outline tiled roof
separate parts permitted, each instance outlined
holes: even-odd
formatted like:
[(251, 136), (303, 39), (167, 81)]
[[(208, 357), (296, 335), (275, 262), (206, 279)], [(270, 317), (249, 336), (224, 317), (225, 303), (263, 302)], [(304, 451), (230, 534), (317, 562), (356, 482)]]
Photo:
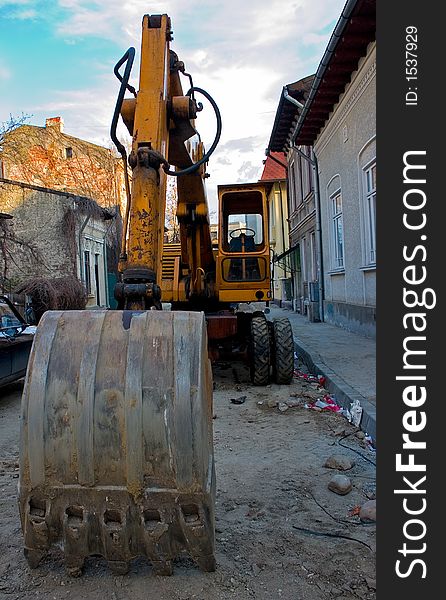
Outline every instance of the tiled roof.
[[(283, 89), (280, 98), (270, 139), (268, 146), (268, 150), (276, 152), (282, 152), (286, 145), (290, 130), (297, 122), (296, 116), (298, 110), (297, 106), (285, 99)], [(304, 105), (307, 98), (313, 82), (314, 76), (310, 75), (298, 81), (287, 85), (286, 88), (290, 96)]]
[[(264, 167), (262, 175), (259, 181), (272, 181), (277, 180), (286, 179), (286, 158), (282, 152), (271, 152), (271, 154), (276, 160), (268, 156), (264, 162)], [(278, 160), (282, 165), (277, 162)]]
[(312, 145), (320, 132), (346, 86), (350, 82), (352, 74), (357, 68), (360, 58), (366, 55), (368, 45), (376, 39), (376, 0), (349, 0), (344, 9), (333, 33), (315, 76), (312, 88), (298, 123), (296, 141), (297, 145)]

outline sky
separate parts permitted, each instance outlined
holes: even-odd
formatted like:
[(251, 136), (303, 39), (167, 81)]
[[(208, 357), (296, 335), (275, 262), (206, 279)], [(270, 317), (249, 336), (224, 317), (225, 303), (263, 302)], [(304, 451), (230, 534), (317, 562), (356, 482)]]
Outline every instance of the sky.
[[(46, 117), (62, 116), (66, 133), (107, 147), (111, 146), (109, 131), (119, 83), (113, 73), (113, 67), (131, 45), (137, 50), (130, 83), (138, 87), (141, 24), (143, 15), (167, 13), (171, 18), (174, 38), (171, 46), (192, 76), (194, 85), (207, 90), (220, 107), (223, 123), (221, 139), (208, 164), (207, 192), (211, 211), (216, 211), (216, 186), (222, 184), (254, 182), (260, 178), (279, 100), (283, 86), (315, 73), (346, 0), (187, 0), (150, 1), (146, 0), (0, 0), (0, 123), (23, 113), (30, 115), (29, 124), (44, 126)], [(215, 136), (215, 118), (211, 107), (199, 96), (205, 107), (195, 124), (206, 147), (210, 147)], [(188, 80), (183, 81), (184, 92), (188, 89)]]

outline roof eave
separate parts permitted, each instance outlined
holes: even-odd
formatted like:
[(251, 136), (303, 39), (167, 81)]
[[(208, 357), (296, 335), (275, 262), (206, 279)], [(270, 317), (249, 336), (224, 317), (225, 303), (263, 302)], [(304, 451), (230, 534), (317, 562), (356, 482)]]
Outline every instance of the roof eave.
[[(360, 58), (365, 55), (368, 46), (375, 38), (375, 29), (376, 19), (374, 10), (367, 12), (367, 8), (375, 8), (375, 0), (348, 0), (336, 25), (317, 71), (307, 100), (301, 112), (294, 130), (288, 137), (290, 144), (312, 145), (319, 134), (335, 104), (344, 90), (358, 64)], [(340, 50), (344, 52), (344, 61), (341, 60)]]

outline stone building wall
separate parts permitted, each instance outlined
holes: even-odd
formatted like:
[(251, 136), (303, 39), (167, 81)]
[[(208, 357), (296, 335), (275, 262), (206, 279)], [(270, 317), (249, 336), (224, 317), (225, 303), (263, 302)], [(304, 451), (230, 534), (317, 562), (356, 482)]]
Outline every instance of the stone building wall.
[(5, 292), (11, 292), (27, 280), (39, 277), (56, 278), (73, 275), (83, 282), (87, 289), (89, 306), (109, 306), (108, 273), (113, 273), (107, 260), (111, 250), (108, 245), (116, 245), (116, 234), (117, 218), (113, 218), (113, 213), (104, 210), (91, 199), (40, 187), (7, 180), (0, 178), (0, 212), (12, 216), (12, 219), (0, 219), (0, 289)]
[(12, 287), (30, 277), (60, 277), (75, 273), (75, 264), (73, 254), (74, 239), (69, 239), (63, 230), (64, 216), (74, 201), (69, 196), (46, 190), (23, 186), (0, 179), (0, 211), (12, 215), (12, 219), (3, 222), (1, 234), (2, 240), (0, 251), (0, 276), (10, 281)]

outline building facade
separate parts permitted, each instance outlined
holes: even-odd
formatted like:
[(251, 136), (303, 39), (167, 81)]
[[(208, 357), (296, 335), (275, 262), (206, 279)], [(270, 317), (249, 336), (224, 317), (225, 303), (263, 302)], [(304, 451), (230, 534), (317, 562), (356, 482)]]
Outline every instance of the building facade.
[(287, 256), (293, 268), (294, 308), (314, 320), (323, 320), (370, 337), (375, 337), (376, 287), (376, 108), (375, 74), (376, 70), (376, 0), (348, 0), (333, 33), (316, 74), (285, 87), (279, 104), (268, 150), (282, 149), (287, 153), (290, 221), (290, 249)]
[(107, 240), (116, 225), (115, 215), (101, 207), (91, 199), (32, 185), (0, 179), (0, 211), (13, 216), (2, 224), (0, 253), (1, 285), (4, 292), (10, 292), (27, 281), (36, 278), (58, 278), (73, 275), (85, 284), (88, 296), (87, 306), (108, 307), (110, 298), (107, 276), (108, 272)]
[(375, 328), (376, 286), (376, 113), (375, 109), (376, 89), (376, 43), (371, 43), (340, 100), (314, 144), (315, 153), (318, 158), (321, 211), (321, 228), (325, 232), (323, 245), (324, 281), (324, 314), (327, 321), (373, 337)]
[(311, 321), (319, 321), (319, 313), (317, 297), (319, 286), (316, 244), (316, 211), (312, 167), (308, 159), (311, 157), (311, 150), (306, 147), (295, 149), (289, 142), (290, 132), (296, 124), (299, 107), (305, 103), (313, 82), (313, 76), (309, 76), (283, 87), (268, 148), (267, 154), (282, 149), (286, 157), (287, 167), (288, 228), (289, 236), (287, 246), (282, 253), (277, 255), (277, 262), (290, 274), (289, 299), (294, 310), (308, 316)]

